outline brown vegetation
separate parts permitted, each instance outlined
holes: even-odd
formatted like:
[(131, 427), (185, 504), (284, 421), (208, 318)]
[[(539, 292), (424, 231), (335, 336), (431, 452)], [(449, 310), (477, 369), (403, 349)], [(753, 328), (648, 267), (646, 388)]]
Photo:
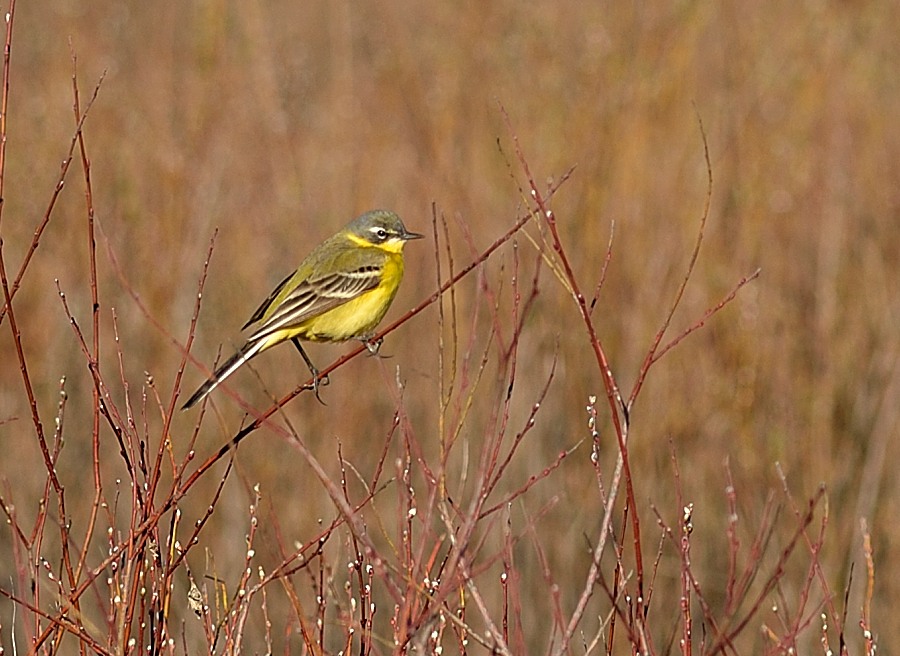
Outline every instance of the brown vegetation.
[[(889, 3), (447, 3), (124, 3), (56, 1), (8, 6), (0, 153), (0, 270), (3, 286), (0, 344), (0, 644), (7, 653), (278, 653), (628, 653), (870, 653), (900, 643), (892, 612), (900, 587), (886, 565), (900, 558), (893, 520), (900, 387), (900, 129), (898, 8)], [(384, 357), (367, 358), (356, 344), (310, 347), (311, 356), (331, 378), (320, 403), (303, 391), (307, 368), (287, 345), (257, 358), (193, 412), (175, 410), (216, 361), (241, 340), (237, 331), (255, 306), (312, 246), (358, 212), (388, 206), (430, 239), (407, 248), (407, 278), (385, 323)]]

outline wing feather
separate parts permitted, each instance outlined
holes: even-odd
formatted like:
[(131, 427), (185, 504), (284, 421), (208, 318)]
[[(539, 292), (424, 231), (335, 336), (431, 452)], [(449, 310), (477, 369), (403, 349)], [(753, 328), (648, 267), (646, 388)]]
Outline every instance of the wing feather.
[(312, 317), (320, 315), (345, 303), (378, 286), (381, 280), (382, 266), (369, 264), (350, 271), (336, 272), (315, 280), (307, 280), (302, 282), (288, 294), (253, 334), (247, 340), (253, 342), (264, 339), (279, 331), (299, 326)]
[(282, 280), (266, 299), (262, 302), (247, 322), (242, 326), (241, 330), (245, 330), (249, 326), (259, 321), (264, 315), (266, 311), (274, 300), (281, 292), (282, 290), (293, 277), (296, 274), (290, 274)]

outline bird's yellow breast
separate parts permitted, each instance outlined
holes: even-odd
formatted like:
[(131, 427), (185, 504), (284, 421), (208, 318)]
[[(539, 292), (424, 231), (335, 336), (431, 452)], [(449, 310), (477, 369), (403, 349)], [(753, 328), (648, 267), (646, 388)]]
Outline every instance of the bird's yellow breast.
[(404, 268), (402, 254), (389, 252), (383, 267), (381, 281), (377, 287), (343, 304), (316, 317), (312, 317), (300, 327), (299, 336), (310, 341), (341, 341), (370, 335), (383, 318), (395, 296), (403, 276)]

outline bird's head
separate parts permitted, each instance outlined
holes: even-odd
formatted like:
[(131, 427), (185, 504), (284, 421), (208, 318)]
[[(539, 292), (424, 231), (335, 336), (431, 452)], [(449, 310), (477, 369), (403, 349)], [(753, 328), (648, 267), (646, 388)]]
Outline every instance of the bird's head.
[(373, 210), (362, 215), (353, 220), (347, 227), (348, 232), (355, 239), (392, 252), (400, 252), (407, 241), (422, 238), (424, 235), (407, 230), (399, 216), (395, 213), (387, 210)]

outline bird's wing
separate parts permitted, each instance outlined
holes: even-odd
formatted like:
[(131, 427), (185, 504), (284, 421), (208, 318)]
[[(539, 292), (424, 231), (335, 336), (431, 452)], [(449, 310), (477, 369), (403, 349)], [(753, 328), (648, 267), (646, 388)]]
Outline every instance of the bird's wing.
[[(381, 280), (382, 272), (382, 264), (369, 263), (350, 270), (337, 272), (312, 280), (305, 280), (301, 282), (282, 299), (256, 331), (247, 340), (253, 342), (263, 339), (278, 331), (298, 326), (310, 318), (324, 313), (355, 298), (364, 293), (377, 287)], [(265, 315), (270, 309), (269, 305), (275, 301), (290, 278), (287, 278), (253, 316), (258, 318)]]
[(246, 323), (242, 326), (241, 330), (244, 330), (251, 325), (261, 320), (273, 302), (278, 296), (289, 282), (296, 274), (293, 273), (284, 278), (265, 300), (260, 305)]

